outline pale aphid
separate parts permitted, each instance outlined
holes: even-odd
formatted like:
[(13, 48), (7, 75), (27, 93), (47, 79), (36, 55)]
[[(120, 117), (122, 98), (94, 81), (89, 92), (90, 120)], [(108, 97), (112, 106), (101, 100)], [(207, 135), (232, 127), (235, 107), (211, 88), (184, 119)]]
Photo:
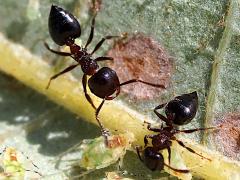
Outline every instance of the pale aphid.
[(93, 169), (98, 169), (106, 167), (122, 159), (126, 153), (126, 150), (130, 150), (131, 149), (131, 145), (134, 140), (134, 135), (131, 133), (124, 133), (126, 134), (113, 135), (108, 137), (108, 142), (107, 146), (105, 140), (103, 137), (99, 137), (94, 139), (88, 140), (84, 140), (80, 148), (81, 148), (83, 152), (81, 160), (79, 162), (79, 166), (88, 169), (88, 170)]
[[(7, 147), (0, 153), (1, 157), (0, 162), (1, 171), (0, 172), (0, 179), (8, 180), (6, 179), (13, 180), (20, 180), (27, 179), (26, 172), (31, 172), (36, 175), (37, 173), (37, 176), (33, 176), (35, 180), (36, 179), (41, 177), (41, 174), (36, 171), (27, 169), (24, 166), (22, 160), (23, 154), (12, 147)], [(32, 163), (35, 168), (37, 166)], [(28, 159), (27, 156), (26, 158)]]
[[(79, 177), (81, 177), (93, 171), (94, 170), (104, 168), (109, 166), (112, 164), (116, 163), (117, 161), (121, 161), (126, 153), (126, 150), (131, 150), (131, 145), (134, 140), (134, 136), (133, 133), (127, 133), (115, 135), (112, 135), (108, 137), (108, 142), (106, 145), (106, 139), (102, 136), (99, 137), (94, 139), (89, 139), (83, 140), (81, 144), (76, 147), (71, 148), (71, 149), (64, 153), (64, 156), (69, 155), (71, 151), (77, 152), (80, 156), (79, 160), (74, 159), (74, 162), (69, 165), (73, 167), (77, 166), (86, 170), (85, 172), (81, 173), (77, 176), (74, 176), (74, 178)], [(72, 160), (67, 158), (66, 160), (64, 157), (65, 161), (70, 161), (72, 162)], [(69, 169), (68, 170), (65, 169), (67, 172)]]
[(102, 180), (132, 180), (134, 179), (123, 177), (121, 175), (120, 176), (118, 172), (111, 171), (113, 172), (108, 172), (104, 173), (106, 174), (106, 177)]

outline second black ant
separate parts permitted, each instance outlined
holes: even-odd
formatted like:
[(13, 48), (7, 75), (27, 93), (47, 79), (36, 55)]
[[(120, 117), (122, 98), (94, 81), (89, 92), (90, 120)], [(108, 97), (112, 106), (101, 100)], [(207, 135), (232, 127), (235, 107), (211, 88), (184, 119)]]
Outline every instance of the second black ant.
[[(183, 173), (187, 173), (190, 171), (187, 169), (177, 169), (170, 166), (171, 154), (171, 149), (172, 141), (176, 141), (179, 145), (187, 149), (188, 151), (208, 160), (211, 160), (196, 152), (192, 149), (188, 147), (181, 141), (177, 139), (175, 135), (179, 133), (192, 133), (198, 131), (203, 131), (212, 129), (216, 129), (216, 127), (202, 128), (191, 129), (185, 130), (179, 130), (173, 126), (179, 125), (183, 125), (189, 123), (195, 116), (197, 111), (198, 105), (198, 100), (197, 91), (190, 93), (175, 97), (174, 99), (167, 103), (162, 104), (154, 108), (154, 112), (158, 117), (166, 123), (165, 127), (156, 128), (152, 128), (150, 123), (146, 123), (149, 125), (147, 127), (149, 131), (157, 132), (157, 134), (145, 135), (144, 140), (145, 146), (143, 152), (141, 153), (142, 150), (137, 146), (137, 153), (140, 159), (149, 169), (153, 171), (158, 170), (163, 170), (163, 167), (166, 166), (171, 169), (177, 172)], [(164, 162), (164, 158), (160, 151), (166, 149), (167, 149), (168, 153), (168, 161), (169, 165)], [(166, 117), (156, 111), (162, 108), (165, 107), (165, 111)], [(152, 146), (147, 145), (149, 144), (148, 139), (151, 139)]]
[[(98, 70), (99, 67), (97, 63), (100, 61), (113, 60), (113, 58), (104, 56), (93, 58), (92, 55), (100, 48), (104, 41), (110, 39), (120, 37), (118, 36), (106, 36), (101, 39), (97, 44), (91, 53), (87, 52), (87, 47), (92, 41), (94, 34), (95, 19), (96, 15), (95, 14), (92, 20), (90, 34), (86, 44), (83, 48), (75, 43), (75, 39), (81, 36), (81, 28), (79, 23), (73, 15), (67, 11), (57, 6), (52, 5), (50, 13), (48, 22), (49, 32), (54, 42), (60, 46), (66, 45), (70, 47), (70, 52), (62, 52), (56, 51), (52, 49), (45, 43), (46, 48), (50, 51), (56, 54), (63, 56), (68, 56), (73, 58), (77, 63), (72, 65), (68, 67), (62, 71), (52, 76), (49, 81), (47, 88), (49, 88), (51, 81), (55, 79), (61, 75), (70, 71), (80, 65), (84, 74), (82, 78), (82, 84), (85, 96), (87, 100), (92, 106), (95, 110), (95, 116), (98, 123), (101, 129), (102, 135), (106, 137), (109, 135), (108, 131), (104, 128), (103, 124), (99, 121), (98, 115), (106, 99), (107, 100), (111, 100), (118, 96), (120, 92), (120, 87), (129, 84), (138, 82), (155, 87), (166, 89), (163, 85), (155, 84), (143, 81), (139, 79), (132, 79), (128, 81), (121, 83), (120, 82), (117, 75), (115, 71), (107, 67), (103, 67)], [(92, 93), (98, 97), (103, 99), (100, 105), (96, 108), (91, 98), (87, 92), (87, 83)], [(91, 76), (88, 81), (87, 76)]]

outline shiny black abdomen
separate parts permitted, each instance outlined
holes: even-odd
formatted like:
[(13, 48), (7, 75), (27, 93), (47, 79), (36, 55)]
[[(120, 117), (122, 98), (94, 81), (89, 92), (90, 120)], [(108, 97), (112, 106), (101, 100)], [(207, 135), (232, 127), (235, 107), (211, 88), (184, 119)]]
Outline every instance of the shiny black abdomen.
[(71, 14), (58, 6), (52, 5), (50, 13), (48, 22), (49, 32), (51, 36), (55, 43), (61, 46), (66, 44), (67, 40), (70, 39), (74, 39), (80, 37), (81, 33), (81, 29), (80, 25), (75, 17)]
[(119, 87), (120, 83), (117, 75), (115, 71), (107, 67), (103, 67), (96, 73), (93, 76), (92, 75), (88, 81), (88, 85), (92, 93), (101, 98), (104, 98), (112, 95)]

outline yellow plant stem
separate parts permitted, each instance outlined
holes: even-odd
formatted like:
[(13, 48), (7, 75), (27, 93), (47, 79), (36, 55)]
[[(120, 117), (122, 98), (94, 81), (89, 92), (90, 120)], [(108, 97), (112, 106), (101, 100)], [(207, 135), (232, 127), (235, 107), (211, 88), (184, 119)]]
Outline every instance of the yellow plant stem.
[[(49, 79), (54, 73), (51, 67), (43, 60), (33, 55), (26, 49), (20, 45), (15, 44), (9, 41), (0, 33), (0, 70), (14, 77), (28, 86), (45, 95), (58, 104), (60, 104), (89, 122), (96, 123), (94, 111), (85, 98), (82, 88), (81, 81), (73, 78), (69, 73), (54, 80), (48, 90), (45, 89)], [(175, 161), (173, 157), (172, 167), (185, 168), (190, 169), (195, 175), (208, 178), (206, 179), (229, 179), (229, 177), (233, 177), (236, 179), (240, 179), (240, 166), (239, 162), (230, 161), (214, 152), (211, 151), (202, 146), (194, 144), (189, 140), (181, 138), (182, 141), (196, 151), (211, 159), (211, 161), (205, 160), (181, 147), (175, 143), (173, 143), (172, 150), (176, 154), (180, 153), (184, 160)], [(124, 105), (121, 101), (114, 100), (106, 103), (100, 113), (100, 118), (105, 127), (111, 130), (118, 130), (119, 133), (123, 133), (127, 131), (132, 132), (135, 136), (136, 140), (135, 144), (143, 145), (143, 139), (146, 134), (152, 134), (143, 125), (143, 121), (152, 121), (141, 114)], [(191, 174), (177, 173), (166, 169), (166, 171), (173, 175), (177, 175), (180, 179), (191, 179)], [(94, 103), (99, 104), (101, 100), (93, 96), (92, 96)], [(181, 167), (177, 166), (184, 162)]]

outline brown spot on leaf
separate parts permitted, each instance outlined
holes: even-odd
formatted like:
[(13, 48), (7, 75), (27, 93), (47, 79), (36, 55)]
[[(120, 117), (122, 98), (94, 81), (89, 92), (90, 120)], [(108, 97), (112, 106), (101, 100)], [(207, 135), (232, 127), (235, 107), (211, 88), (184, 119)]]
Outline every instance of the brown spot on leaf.
[[(168, 55), (164, 48), (156, 41), (150, 37), (140, 33), (138, 33), (128, 38), (123, 40), (117, 41), (112, 49), (108, 51), (108, 56), (113, 57), (114, 61), (107, 64), (116, 71), (118, 75), (121, 83), (127, 81), (131, 79), (140, 79), (152, 83), (164, 85), (165, 87), (169, 86), (170, 80), (172, 74), (173, 68), (173, 64), (171, 59)], [(150, 86), (139, 83), (134, 83), (122, 87), (121, 91), (129, 95), (130, 99), (143, 100), (152, 99), (159, 96), (163, 89), (159, 88), (155, 88)]]
[(222, 117), (218, 118), (215, 120), (217, 125), (221, 125), (222, 126), (221, 130), (217, 131), (214, 133), (215, 137), (214, 137), (217, 147), (218, 150), (224, 154), (224, 155), (236, 160), (240, 160), (240, 113), (238, 112), (236, 113), (229, 113), (225, 115)]
[(90, 7), (90, 9), (94, 14), (100, 11), (102, 3), (102, 0), (91, 0)]

